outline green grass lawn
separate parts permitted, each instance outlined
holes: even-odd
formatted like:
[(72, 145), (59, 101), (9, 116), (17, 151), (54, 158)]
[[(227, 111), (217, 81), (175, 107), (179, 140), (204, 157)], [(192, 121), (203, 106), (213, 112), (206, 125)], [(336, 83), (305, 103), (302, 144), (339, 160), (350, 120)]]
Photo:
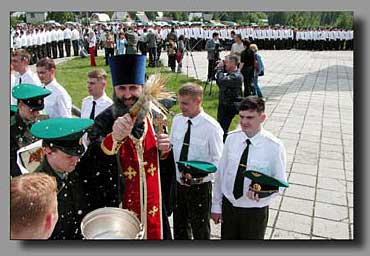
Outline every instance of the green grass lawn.
[[(76, 58), (69, 61), (57, 65), (56, 74), (56, 78), (60, 84), (64, 86), (71, 96), (73, 103), (76, 107), (81, 108), (82, 99), (88, 95), (86, 82), (87, 80), (87, 73), (94, 69), (90, 65), (90, 58)], [(147, 68), (147, 74), (149, 75), (158, 72), (162, 73), (168, 80), (167, 87), (168, 90), (176, 92), (181, 85), (187, 82), (195, 82), (204, 87), (205, 83), (199, 80), (188, 77), (183, 74), (177, 74), (170, 71), (165, 67), (159, 68)], [(215, 83), (213, 83), (212, 94), (209, 96), (209, 85), (207, 88), (203, 101), (203, 110), (215, 118), (217, 117), (218, 95), (218, 89)], [(112, 85), (109, 67), (105, 65), (105, 61), (103, 57), (96, 57), (97, 68), (104, 68), (108, 75), (108, 78), (106, 91), (107, 95), (111, 97), (113, 88)], [(238, 122), (238, 116), (236, 116), (233, 121), (229, 130), (234, 130)], [(178, 105), (175, 105), (170, 111), (176, 114), (180, 112)], [(169, 123), (171, 123), (172, 117), (169, 118)]]

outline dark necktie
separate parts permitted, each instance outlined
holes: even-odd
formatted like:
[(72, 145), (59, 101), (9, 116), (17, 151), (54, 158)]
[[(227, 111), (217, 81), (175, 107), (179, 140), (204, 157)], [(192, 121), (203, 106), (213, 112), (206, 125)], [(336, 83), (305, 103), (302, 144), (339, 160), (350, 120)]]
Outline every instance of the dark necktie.
[(251, 142), (248, 138), (246, 141), (247, 145), (242, 154), (238, 168), (238, 169), (234, 184), (233, 192), (235, 199), (239, 199), (243, 194), (244, 180), (243, 171), (245, 171), (247, 166), (248, 154), (249, 150), (249, 146), (251, 143)]
[(188, 159), (188, 153), (190, 141), (191, 123), (192, 125), (192, 123), (190, 119), (186, 122), (188, 122), (188, 128), (186, 132), (184, 137), (183, 144), (180, 155), (180, 161), (187, 161)]
[(19, 79), (19, 84), (22, 84), (22, 80), (20, 76)]
[(95, 111), (96, 101), (91, 102), (93, 103), (92, 109), (90, 115), (90, 119), (94, 120), (95, 115)]

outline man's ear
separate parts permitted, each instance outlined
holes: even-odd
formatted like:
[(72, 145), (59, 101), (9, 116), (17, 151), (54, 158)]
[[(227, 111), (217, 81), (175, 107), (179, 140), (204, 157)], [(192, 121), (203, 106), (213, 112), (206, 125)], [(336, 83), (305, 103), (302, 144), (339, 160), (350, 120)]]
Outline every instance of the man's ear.
[(44, 220), (43, 226), (43, 230), (45, 233), (49, 233), (49, 232), (53, 227), (53, 223), (54, 217), (52, 213), (53, 212), (48, 212)]
[(264, 111), (261, 115), (261, 121), (264, 122), (267, 118), (267, 116), (265, 112)]

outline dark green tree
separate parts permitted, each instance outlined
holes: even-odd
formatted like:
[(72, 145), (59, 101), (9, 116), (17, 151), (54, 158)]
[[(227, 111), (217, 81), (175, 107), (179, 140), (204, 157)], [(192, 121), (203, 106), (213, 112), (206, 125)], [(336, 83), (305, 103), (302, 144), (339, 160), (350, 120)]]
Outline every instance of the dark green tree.
[(75, 13), (71, 12), (49, 12), (47, 18), (47, 20), (55, 20), (55, 21), (60, 23), (64, 23), (68, 21), (74, 21), (76, 20), (76, 16)]

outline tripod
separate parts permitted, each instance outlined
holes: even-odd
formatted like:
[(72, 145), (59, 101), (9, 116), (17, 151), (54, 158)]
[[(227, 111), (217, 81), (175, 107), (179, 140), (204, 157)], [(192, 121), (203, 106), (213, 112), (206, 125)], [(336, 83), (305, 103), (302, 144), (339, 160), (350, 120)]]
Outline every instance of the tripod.
[[(189, 56), (190, 55), (192, 62), (196, 77), (196, 79), (199, 79), (197, 71), (195, 62), (193, 56), (192, 51), (203, 39), (202, 37), (193, 47), (188, 50), (187, 47), (184, 47), (184, 51), (186, 54), (186, 56)], [(187, 60), (186, 65), (187, 73), (187, 77), (189, 76), (188, 74), (189, 68), (188, 61), (188, 57)]]

